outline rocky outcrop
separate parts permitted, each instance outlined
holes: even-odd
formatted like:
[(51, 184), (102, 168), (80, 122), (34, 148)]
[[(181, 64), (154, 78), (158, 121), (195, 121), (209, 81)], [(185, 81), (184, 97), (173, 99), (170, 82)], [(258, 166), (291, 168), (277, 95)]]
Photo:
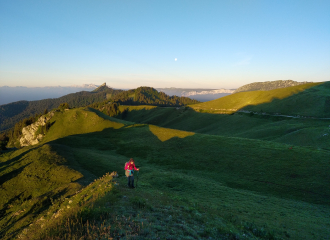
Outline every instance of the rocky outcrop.
[(99, 92), (106, 91), (110, 89), (111, 88), (107, 87), (106, 83), (103, 83), (103, 84), (99, 86), (99, 87), (92, 91), (93, 92)]
[(47, 122), (48, 121), (54, 116), (54, 112), (50, 112), (47, 114), (42, 116), (34, 123), (30, 125), (23, 128), (22, 131), (22, 136), (20, 139), (20, 143), (21, 147), (33, 145), (38, 144), (43, 137), (44, 136), (43, 134), (39, 134), (37, 135), (36, 133), (40, 125), (41, 126), (45, 126)]

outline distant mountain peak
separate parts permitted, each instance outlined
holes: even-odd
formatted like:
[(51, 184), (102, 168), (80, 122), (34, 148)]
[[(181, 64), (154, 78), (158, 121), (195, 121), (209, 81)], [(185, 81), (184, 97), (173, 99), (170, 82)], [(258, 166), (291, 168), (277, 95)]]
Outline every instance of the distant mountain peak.
[(99, 86), (99, 87), (92, 91), (93, 92), (99, 92), (104, 91), (110, 89), (110, 88), (106, 86), (106, 83), (103, 83), (103, 84)]

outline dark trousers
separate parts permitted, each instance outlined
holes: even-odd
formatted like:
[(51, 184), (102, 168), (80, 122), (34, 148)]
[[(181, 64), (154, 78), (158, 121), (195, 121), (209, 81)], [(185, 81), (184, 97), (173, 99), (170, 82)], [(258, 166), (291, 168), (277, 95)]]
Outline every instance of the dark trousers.
[(129, 176), (128, 179), (128, 185), (129, 187), (133, 187), (134, 185), (134, 176)]

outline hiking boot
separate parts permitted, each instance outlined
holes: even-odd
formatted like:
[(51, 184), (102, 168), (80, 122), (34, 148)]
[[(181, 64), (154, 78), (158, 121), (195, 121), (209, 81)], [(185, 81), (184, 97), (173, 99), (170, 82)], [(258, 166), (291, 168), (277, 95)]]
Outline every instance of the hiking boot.
[(130, 187), (134, 189), (136, 187), (132, 186)]

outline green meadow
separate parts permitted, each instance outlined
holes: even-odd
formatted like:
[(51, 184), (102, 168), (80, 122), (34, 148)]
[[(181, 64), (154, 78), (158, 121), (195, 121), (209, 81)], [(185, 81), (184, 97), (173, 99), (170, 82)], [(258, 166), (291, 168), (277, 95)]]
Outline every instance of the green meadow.
[(157, 125), (162, 127), (210, 135), (217, 135), (231, 137), (247, 138), (252, 139), (270, 141), (287, 144), (295, 146), (301, 146), (326, 149), (330, 150), (330, 119), (296, 118), (273, 115), (263, 115), (242, 113), (226, 114), (213, 114), (205, 112), (201, 113), (197, 112), (193, 109), (188, 107), (177, 108), (163, 107), (155, 107), (151, 108), (148, 106), (140, 106), (137, 108), (134, 106), (124, 106), (127, 111), (124, 117), (118, 115), (117, 118), (124, 119), (128, 121), (134, 121), (140, 123)]
[[(330, 148), (329, 144), (330, 120), (318, 118), (326, 116), (326, 111), (319, 115), (308, 112), (313, 118), (296, 118), (272, 115), (240, 113), (228, 114), (216, 114), (206, 107), (201, 112), (193, 106), (174, 108), (165, 108), (149, 106), (121, 106), (121, 110), (126, 109), (125, 113), (113, 118), (91, 108), (80, 108), (56, 112), (51, 120), (52, 124), (43, 141), (37, 145), (15, 150), (8, 150), (0, 155), (1, 200), (0, 237), (4, 239), (20, 238), (25, 239), (328, 239), (330, 235)], [(298, 98), (300, 94), (314, 88), (318, 88), (320, 99), (326, 99), (322, 85), (300, 86), (286, 89), (282, 99), (284, 106), (287, 98)], [(127, 179), (124, 175), (124, 163), (133, 157), (141, 171), (135, 174), (136, 190), (127, 188)], [(118, 172), (118, 178), (113, 178), (106, 173)], [(225, 109), (224, 105), (217, 105), (218, 109)], [(227, 106), (231, 110), (234, 105)]]
[(330, 98), (329, 94), (330, 88), (330, 82), (324, 82), (320, 83), (309, 83), (291, 87), (275, 89), (274, 90), (264, 91), (241, 92), (230, 95), (211, 101), (190, 106), (197, 111), (203, 112), (220, 113), (233, 113), (239, 110), (245, 110), (270, 113), (277, 113), (287, 115), (300, 115), (308, 117), (330, 118)]

